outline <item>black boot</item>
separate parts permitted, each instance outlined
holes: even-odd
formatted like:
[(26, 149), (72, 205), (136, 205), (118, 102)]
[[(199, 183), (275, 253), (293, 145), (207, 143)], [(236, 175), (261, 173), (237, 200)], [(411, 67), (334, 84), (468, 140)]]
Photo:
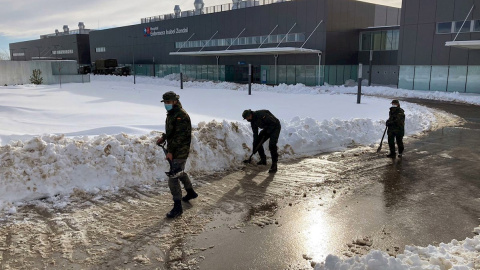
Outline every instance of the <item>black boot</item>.
[(394, 152), (390, 152), (390, 154), (389, 154), (385, 157), (391, 158), (395, 158), (396, 157), (396, 153)]
[(189, 202), (189, 200), (194, 199), (198, 197), (198, 195), (193, 189), (193, 188), (189, 189), (186, 189), (187, 193), (182, 199), (184, 202)]
[(262, 158), (261, 159), (258, 163), (257, 161), (257, 165), (266, 165), (267, 164), (266, 159), (266, 157)]
[(276, 173), (277, 171), (277, 163), (272, 163), (271, 167), (268, 172), (271, 173)]
[(174, 206), (172, 210), (168, 213), (166, 215), (167, 218), (174, 218), (179, 216), (182, 215), (183, 211), (182, 207), (181, 202), (180, 200), (174, 200)]

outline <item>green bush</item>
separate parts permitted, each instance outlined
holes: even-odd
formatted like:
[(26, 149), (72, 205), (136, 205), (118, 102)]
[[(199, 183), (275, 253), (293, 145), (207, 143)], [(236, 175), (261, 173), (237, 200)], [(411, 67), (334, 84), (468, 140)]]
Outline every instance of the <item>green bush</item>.
[(41, 76), (41, 70), (37, 69), (34, 69), (33, 72), (32, 76), (30, 78), (30, 82), (33, 84), (39, 85), (42, 84), (43, 80), (43, 78)]

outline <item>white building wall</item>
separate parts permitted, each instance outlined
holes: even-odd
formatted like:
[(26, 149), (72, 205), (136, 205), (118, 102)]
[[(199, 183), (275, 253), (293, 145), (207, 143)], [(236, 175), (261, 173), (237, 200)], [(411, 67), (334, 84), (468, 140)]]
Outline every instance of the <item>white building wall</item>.
[[(57, 84), (61, 81), (63, 83), (76, 83), (89, 82), (90, 78), (89, 75), (81, 75), (77, 74), (77, 63), (74, 61), (0, 61), (0, 85), (30, 84), (30, 77), (32, 74), (34, 69), (38, 69), (42, 72), (41, 76), (43, 79), (43, 84)], [(60, 74), (58, 70), (53, 71), (54, 68), (58, 69), (58, 65), (61, 67)]]

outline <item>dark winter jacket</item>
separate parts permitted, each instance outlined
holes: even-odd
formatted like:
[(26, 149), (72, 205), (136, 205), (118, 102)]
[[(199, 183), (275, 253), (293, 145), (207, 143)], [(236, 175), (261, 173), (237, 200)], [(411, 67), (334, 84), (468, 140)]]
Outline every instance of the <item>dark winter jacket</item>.
[(276, 129), (280, 129), (280, 122), (270, 111), (266, 110), (259, 110), (257, 111), (253, 111), (252, 114), (253, 114), (251, 122), (251, 126), (253, 133), (254, 141), (257, 141), (258, 137), (258, 129), (260, 128), (265, 135), (266, 136), (268, 136), (273, 133)]
[(394, 132), (399, 132), (403, 134), (404, 132), (405, 121), (405, 117), (404, 110), (399, 107), (391, 107), (389, 113), (389, 119), (387, 120), (387, 124), (389, 133)]
[(167, 112), (166, 125), (166, 133), (163, 137), (167, 142), (167, 151), (173, 155), (173, 159), (187, 159), (189, 154), (191, 142), (191, 134), (192, 130), (190, 117), (186, 111), (182, 107), (180, 102), (171, 109), (171, 110)]

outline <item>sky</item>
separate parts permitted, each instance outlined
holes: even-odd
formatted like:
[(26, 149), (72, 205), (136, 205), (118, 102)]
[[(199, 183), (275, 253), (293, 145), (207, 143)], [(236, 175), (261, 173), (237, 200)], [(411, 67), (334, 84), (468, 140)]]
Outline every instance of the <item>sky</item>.
[[(104, 0), (100, 1), (92, 0), (77, 1), (67, 0), (23, 0), (19, 1), (9, 0), (0, 0), (0, 52), (8, 52), (9, 43), (38, 39), (40, 35), (54, 33), (56, 28), (62, 31), (63, 25), (68, 25), (70, 29), (78, 29), (78, 22), (84, 22), (87, 29), (101, 29), (135, 24), (139, 23), (141, 18), (173, 13), (174, 4), (179, 4), (182, 10), (188, 10), (193, 9), (194, 0), (159, 1), (143, 0), (129, 1), (131, 0)], [(369, 2), (392, 6), (401, 7), (401, 0), (363, 0)], [(204, 0), (205, 6), (212, 6), (229, 3), (229, 0)]]

